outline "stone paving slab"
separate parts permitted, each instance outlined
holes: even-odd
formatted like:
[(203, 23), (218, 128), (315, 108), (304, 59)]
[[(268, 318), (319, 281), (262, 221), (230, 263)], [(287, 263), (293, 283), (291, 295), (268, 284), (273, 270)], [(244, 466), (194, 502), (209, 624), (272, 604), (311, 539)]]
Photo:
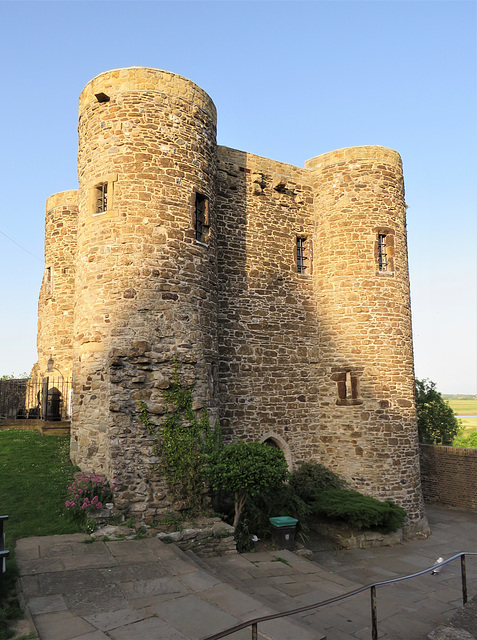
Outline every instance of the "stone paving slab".
[(239, 619), (240, 622), (270, 614), (274, 612), (271, 608), (265, 606), (252, 597), (246, 594), (241, 592), (227, 584), (219, 583), (213, 587), (201, 592), (200, 597), (207, 602), (216, 606)]
[[(86, 545), (83, 535), (75, 539), (56, 537), (50, 539), (23, 541), (17, 548), (17, 556), (21, 569), (21, 583), (23, 595), (41, 640), (108, 640), (141, 639), (196, 640), (249, 619), (276, 611), (203, 570), (179, 549), (156, 540), (94, 542)], [(264, 632), (258, 636), (268, 640), (287, 640), (289, 636), (310, 640), (316, 636), (310, 635), (298, 625), (286, 622), (274, 636)], [(290, 568), (269, 554), (264, 559), (269, 565), (265, 573), (278, 571), (288, 573)], [(232, 640), (249, 640), (251, 631), (247, 629), (231, 635)], [(255, 572), (256, 566), (248, 562)]]
[(96, 631), (93, 625), (92, 625), (79, 616), (67, 611), (57, 612), (47, 613), (34, 616), (35, 625), (41, 640), (72, 640), (88, 633)]
[[(285, 611), (343, 594), (370, 582), (387, 579), (432, 566), (438, 556), (448, 557), (461, 550), (471, 551), (477, 540), (477, 514), (430, 508), (428, 513), (433, 535), (428, 540), (405, 543), (387, 548), (317, 552), (313, 563), (286, 550), (201, 559), (154, 538), (140, 540), (85, 543), (89, 538), (83, 534), (21, 540), (17, 545), (17, 557), (20, 569), (22, 593), (42, 640), (194, 640), (198, 640), (234, 624), (276, 611)], [(455, 562), (433, 577), (428, 574), (406, 582), (378, 587), (378, 624), (380, 640), (424, 640), (435, 627), (445, 625), (461, 604), (459, 561)], [(327, 640), (370, 640), (370, 599), (367, 591), (341, 603), (259, 625), (259, 638), (266, 640), (318, 640), (326, 635)], [(477, 558), (469, 557), (467, 563), (469, 596), (477, 593)], [(250, 640), (251, 633), (249, 628), (229, 636), (230, 640)], [(475, 607), (460, 624), (469, 625), (476, 615)]]
[[(156, 614), (173, 628), (178, 630), (191, 640), (198, 640), (203, 637), (226, 629), (239, 623), (239, 619), (206, 602), (193, 593), (180, 598), (163, 603), (153, 608)], [(187, 611), (187, 615), (183, 614)]]
[[(101, 612), (91, 615), (84, 616), (84, 619), (98, 629), (102, 631), (108, 631), (116, 628), (128, 626), (134, 623), (144, 619), (144, 614), (130, 608), (105, 612)], [(153, 613), (151, 612), (150, 616), (152, 617)]]

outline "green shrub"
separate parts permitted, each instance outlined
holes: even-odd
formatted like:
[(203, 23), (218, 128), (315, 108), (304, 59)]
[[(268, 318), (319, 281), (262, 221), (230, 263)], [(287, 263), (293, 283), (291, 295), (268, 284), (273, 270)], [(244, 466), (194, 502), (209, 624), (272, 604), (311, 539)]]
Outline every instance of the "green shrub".
[(259, 442), (250, 442), (238, 441), (234, 444), (229, 445), (209, 456), (208, 463), (208, 472), (211, 486), (215, 490), (222, 489), (234, 495), (235, 509), (233, 526), (237, 528), (243, 508), (248, 499), (271, 489), (280, 487), (286, 480), (288, 476), (287, 464), (282, 451)]
[(253, 548), (252, 535), (256, 535), (260, 539), (268, 539), (271, 533), (270, 517), (285, 516), (290, 516), (298, 520), (297, 531), (298, 535), (305, 536), (308, 529), (306, 522), (311, 512), (310, 508), (295, 492), (289, 485), (284, 484), (276, 488), (264, 491), (248, 500), (243, 510), (241, 522), (237, 528), (235, 537), (239, 552), (248, 551)]
[(306, 502), (313, 501), (316, 492), (327, 489), (345, 489), (345, 482), (338, 475), (328, 469), (323, 464), (312, 462), (304, 462), (296, 470), (291, 473), (289, 484), (295, 492), (297, 496)]
[(314, 514), (331, 519), (345, 522), (353, 528), (362, 529), (380, 529), (386, 532), (394, 531), (402, 526), (406, 515), (406, 511), (391, 501), (380, 501), (371, 497), (363, 495), (357, 492), (339, 489), (327, 489), (316, 494), (311, 507)]
[(477, 431), (466, 435), (459, 435), (452, 441), (452, 446), (456, 447), (471, 448), (477, 448)]
[(428, 379), (422, 380), (416, 379), (416, 403), (417, 417), (419, 441), (424, 444), (431, 444), (452, 445), (452, 441), (458, 434), (461, 427), (461, 422), (455, 415), (449, 404), (436, 389), (436, 384)]

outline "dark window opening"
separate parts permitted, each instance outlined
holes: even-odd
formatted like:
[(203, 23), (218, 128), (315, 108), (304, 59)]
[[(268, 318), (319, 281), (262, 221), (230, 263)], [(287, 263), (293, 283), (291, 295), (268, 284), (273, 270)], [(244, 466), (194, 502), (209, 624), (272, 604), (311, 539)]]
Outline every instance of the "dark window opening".
[(99, 184), (95, 188), (95, 213), (105, 213), (107, 210), (107, 198), (108, 182)]
[(46, 293), (47, 295), (51, 294), (52, 288), (52, 270), (51, 266), (47, 267), (46, 268), (45, 277)]
[(95, 96), (98, 102), (101, 103), (109, 102), (110, 101), (110, 97), (106, 94), (104, 92), (100, 92), (100, 93), (95, 94)]
[(309, 259), (308, 242), (307, 237), (297, 236), (296, 241), (296, 251), (297, 269), (297, 273), (304, 275), (308, 275), (310, 273), (309, 264)]
[(359, 378), (356, 373), (349, 371), (345, 371), (334, 375), (333, 378), (337, 384), (337, 392), (338, 398), (336, 402), (337, 405), (345, 406), (352, 405), (359, 405), (363, 402), (359, 395)]
[(387, 244), (385, 239), (387, 238), (386, 234), (378, 234), (378, 265), (379, 271), (387, 271), (388, 269)]
[(281, 448), (277, 442), (272, 438), (267, 438), (264, 442), (264, 444), (271, 447), (276, 448), (281, 450)]
[(209, 201), (207, 197), (199, 193), (196, 193), (195, 206), (195, 240), (203, 244), (207, 244), (210, 229), (209, 208)]

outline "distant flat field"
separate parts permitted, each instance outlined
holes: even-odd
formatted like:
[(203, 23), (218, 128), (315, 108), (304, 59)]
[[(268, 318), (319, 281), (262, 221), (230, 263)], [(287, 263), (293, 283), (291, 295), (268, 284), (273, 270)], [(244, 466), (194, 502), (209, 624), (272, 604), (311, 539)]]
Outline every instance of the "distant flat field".
[(469, 435), (473, 431), (477, 430), (477, 418), (459, 418), (463, 424), (465, 432), (465, 435)]
[(457, 416), (462, 415), (468, 415), (477, 416), (477, 399), (458, 399), (452, 398), (448, 400), (449, 404)]

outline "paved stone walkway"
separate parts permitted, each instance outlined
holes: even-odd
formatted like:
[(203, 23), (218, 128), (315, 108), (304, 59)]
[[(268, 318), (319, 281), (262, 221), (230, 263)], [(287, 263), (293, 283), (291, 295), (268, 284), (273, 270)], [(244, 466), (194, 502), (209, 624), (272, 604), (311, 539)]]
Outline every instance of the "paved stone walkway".
[[(477, 514), (428, 507), (428, 515), (433, 534), (430, 539), (370, 550), (331, 551), (316, 549), (313, 563), (285, 550), (226, 556), (203, 560), (154, 538), (132, 541), (89, 542), (89, 536), (80, 534), (19, 540), (16, 551), (21, 575), (20, 581), (24, 600), (42, 640), (198, 640), (235, 624), (266, 614), (294, 608), (339, 595), (365, 584), (414, 572), (433, 565), (439, 556), (446, 558), (460, 551), (477, 551)], [(378, 623), (380, 640), (423, 640), (461, 606), (460, 565), (458, 561), (444, 567), (438, 576), (425, 575), (416, 579), (378, 588)], [(271, 640), (371, 640), (369, 591), (336, 605), (259, 625), (259, 637)], [(477, 557), (468, 557), (467, 562), (469, 598), (477, 594)], [(475, 621), (475, 606), (468, 615), (462, 614), (456, 624), (471, 631), (469, 619)], [(251, 640), (251, 630), (244, 630), (228, 637), (234, 640)], [(448, 639), (466, 636), (446, 635)]]

